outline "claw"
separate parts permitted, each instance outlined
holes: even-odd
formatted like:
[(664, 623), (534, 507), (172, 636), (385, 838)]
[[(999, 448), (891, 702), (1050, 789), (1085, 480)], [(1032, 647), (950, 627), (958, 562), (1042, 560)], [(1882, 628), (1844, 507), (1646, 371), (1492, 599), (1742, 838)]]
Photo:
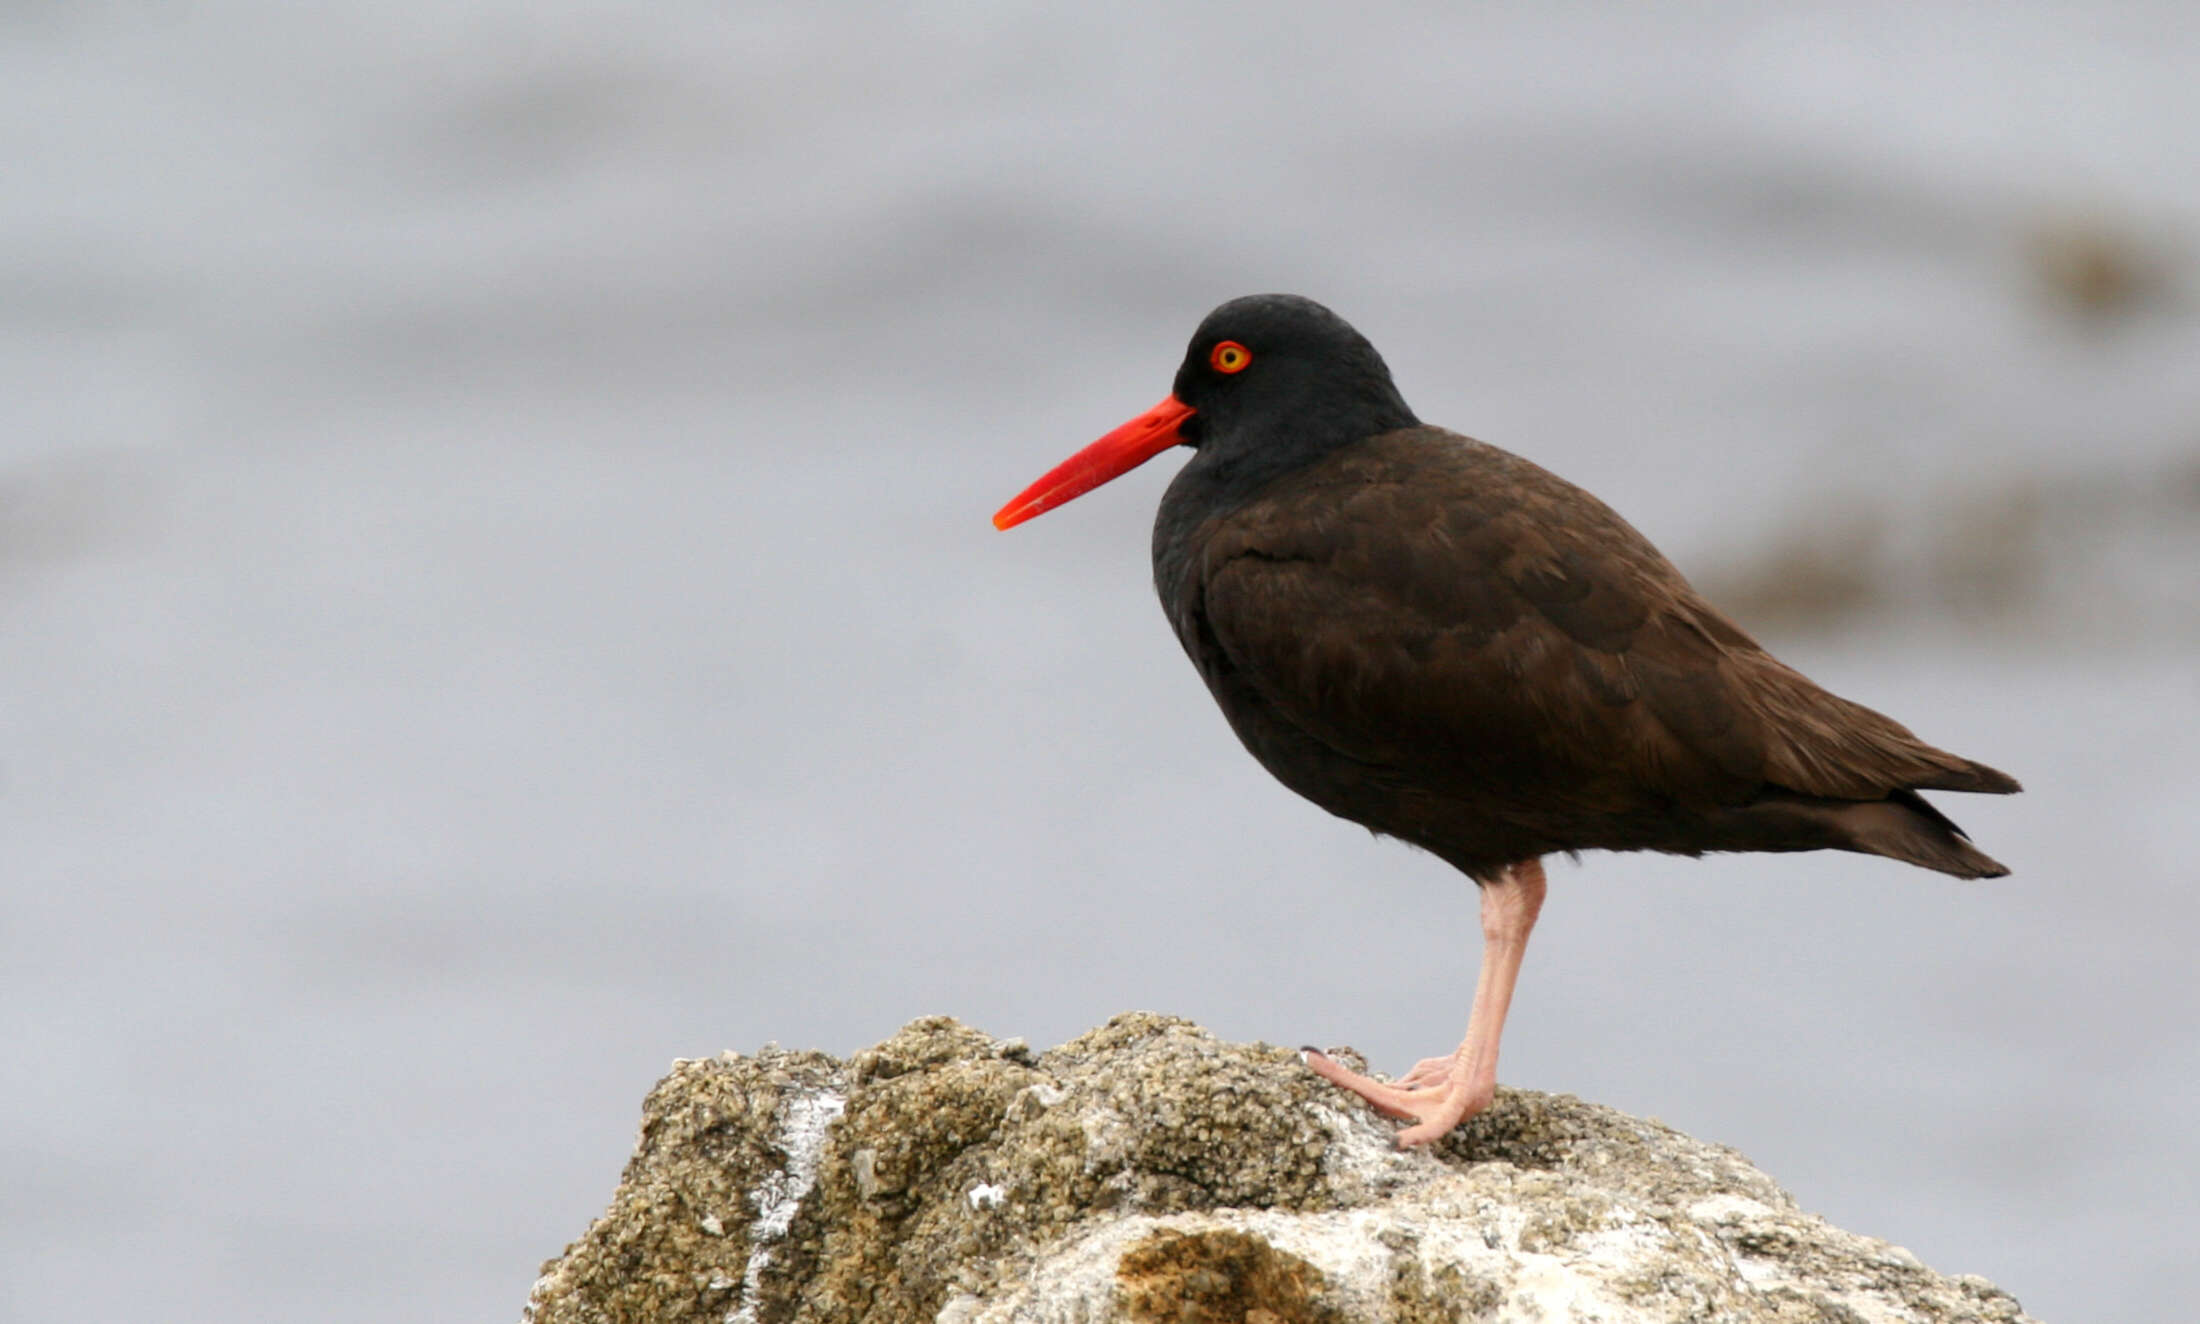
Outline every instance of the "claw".
[(1454, 1057), (1423, 1059), (1396, 1083), (1402, 1087), (1412, 1087), (1424, 1085), (1447, 1078), (1454, 1063)]
[(1382, 1082), (1351, 1071), (1319, 1051), (1314, 1051), (1306, 1057), (1308, 1067), (1324, 1079), (1361, 1097), (1382, 1114), (1393, 1119), (1421, 1121), (1432, 1103), (1442, 1092), (1407, 1088)]

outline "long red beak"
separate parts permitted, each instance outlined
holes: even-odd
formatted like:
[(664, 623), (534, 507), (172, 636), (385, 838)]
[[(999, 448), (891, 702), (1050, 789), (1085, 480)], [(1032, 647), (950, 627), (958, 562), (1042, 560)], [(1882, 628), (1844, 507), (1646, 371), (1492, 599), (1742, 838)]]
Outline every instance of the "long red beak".
[(1169, 448), (1183, 443), (1179, 425), (1195, 411), (1172, 395), (1148, 411), (1086, 446), (1037, 480), (993, 516), (996, 529), (1005, 530), (1067, 502), (1135, 468)]

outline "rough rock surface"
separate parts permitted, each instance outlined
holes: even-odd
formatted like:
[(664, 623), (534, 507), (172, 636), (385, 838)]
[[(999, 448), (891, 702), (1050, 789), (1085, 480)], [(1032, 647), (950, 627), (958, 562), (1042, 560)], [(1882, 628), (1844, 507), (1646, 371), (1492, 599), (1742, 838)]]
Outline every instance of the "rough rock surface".
[(2028, 1320), (2014, 1299), (1981, 1278), (1941, 1276), (1898, 1247), (1840, 1230), (1809, 1214), (1737, 1153), (1572, 1097), (1512, 1090), (1430, 1152), (1395, 1152), (1392, 1125), (1313, 1078), (1288, 1049), (1226, 1043), (1184, 1020), (1131, 1013), (1041, 1056), (944, 1018), (925, 1019), (843, 1062), (818, 1053), (779, 1051), (679, 1062), (647, 1099), (639, 1144), (608, 1211), (543, 1271), (524, 1313), (535, 1324), (611, 1321), (818, 1322), (1293, 1324), (1303, 1321), (1773, 1321), (1822, 1324)]

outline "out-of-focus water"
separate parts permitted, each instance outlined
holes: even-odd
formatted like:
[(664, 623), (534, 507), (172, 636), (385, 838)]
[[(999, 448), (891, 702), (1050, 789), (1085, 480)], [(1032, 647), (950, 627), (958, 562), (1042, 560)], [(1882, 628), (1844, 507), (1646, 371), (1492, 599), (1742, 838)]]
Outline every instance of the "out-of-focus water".
[[(778, 1041), (847, 1052), (935, 1011), (1050, 1044), (1131, 1006), (1190, 1014), (1231, 1037), (1355, 1044), (1393, 1068), (1454, 1041), (1473, 985), (1474, 903), (1462, 879), (1296, 802), (1238, 751), (1149, 600), (1145, 530), (1168, 460), (1004, 538), (986, 515), (1044, 467), (1162, 394), (1192, 325), (1224, 296), (1280, 287), (1326, 299), (1376, 338), (1421, 414), (1530, 454), (1604, 495), (1709, 582), (1864, 510), (1897, 581), (1980, 492), (2051, 504), (2046, 561), (1989, 613), (1926, 591), (1770, 641), (1818, 678), (2028, 782), (2024, 798), (1947, 805), (2016, 876), (1971, 886), (1861, 858), (1590, 859), (1558, 869), (1507, 1042), (1506, 1081), (1601, 1099), (1740, 1147), (1830, 1218), (2007, 1285), (2044, 1319), (2165, 1319), (2194, 1291), (2199, 684), (2187, 481), (2199, 442), (2200, 35), (2185, 5), (1437, 10), (620, 7), (575, 2), (356, 7), (15, 5), (0, 15), (0, 1124), (0, 1306), (11, 1319), (496, 1319), (609, 1195), (644, 1091), (671, 1059)], [(2041, 279), (2040, 236), (2100, 224), (2150, 254), (2145, 298), (2083, 314)], [(2052, 505), (2078, 489), (2154, 493), (2155, 505)]]

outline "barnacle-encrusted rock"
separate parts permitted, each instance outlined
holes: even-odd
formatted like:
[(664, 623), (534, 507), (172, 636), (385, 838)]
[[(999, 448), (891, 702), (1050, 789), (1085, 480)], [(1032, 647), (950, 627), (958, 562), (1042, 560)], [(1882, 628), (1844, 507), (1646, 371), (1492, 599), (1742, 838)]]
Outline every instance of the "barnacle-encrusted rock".
[(1324, 1324), (1498, 1320), (1897, 1322), (2026, 1321), (2016, 1301), (1982, 1279), (1937, 1275), (1905, 1251), (1811, 1217), (1739, 1154), (1571, 1097), (1512, 1090), (1430, 1152), (1397, 1153), (1390, 1126), (1308, 1074), (1290, 1050), (1224, 1043), (1187, 1021), (1136, 1012), (1039, 1056), (945, 1018), (926, 1018), (847, 1060), (779, 1050), (678, 1063), (646, 1100), (640, 1143), (608, 1211), (542, 1273), (525, 1312), (532, 1324), (721, 1321), (743, 1324), (1158, 1322), (1183, 1324)]

